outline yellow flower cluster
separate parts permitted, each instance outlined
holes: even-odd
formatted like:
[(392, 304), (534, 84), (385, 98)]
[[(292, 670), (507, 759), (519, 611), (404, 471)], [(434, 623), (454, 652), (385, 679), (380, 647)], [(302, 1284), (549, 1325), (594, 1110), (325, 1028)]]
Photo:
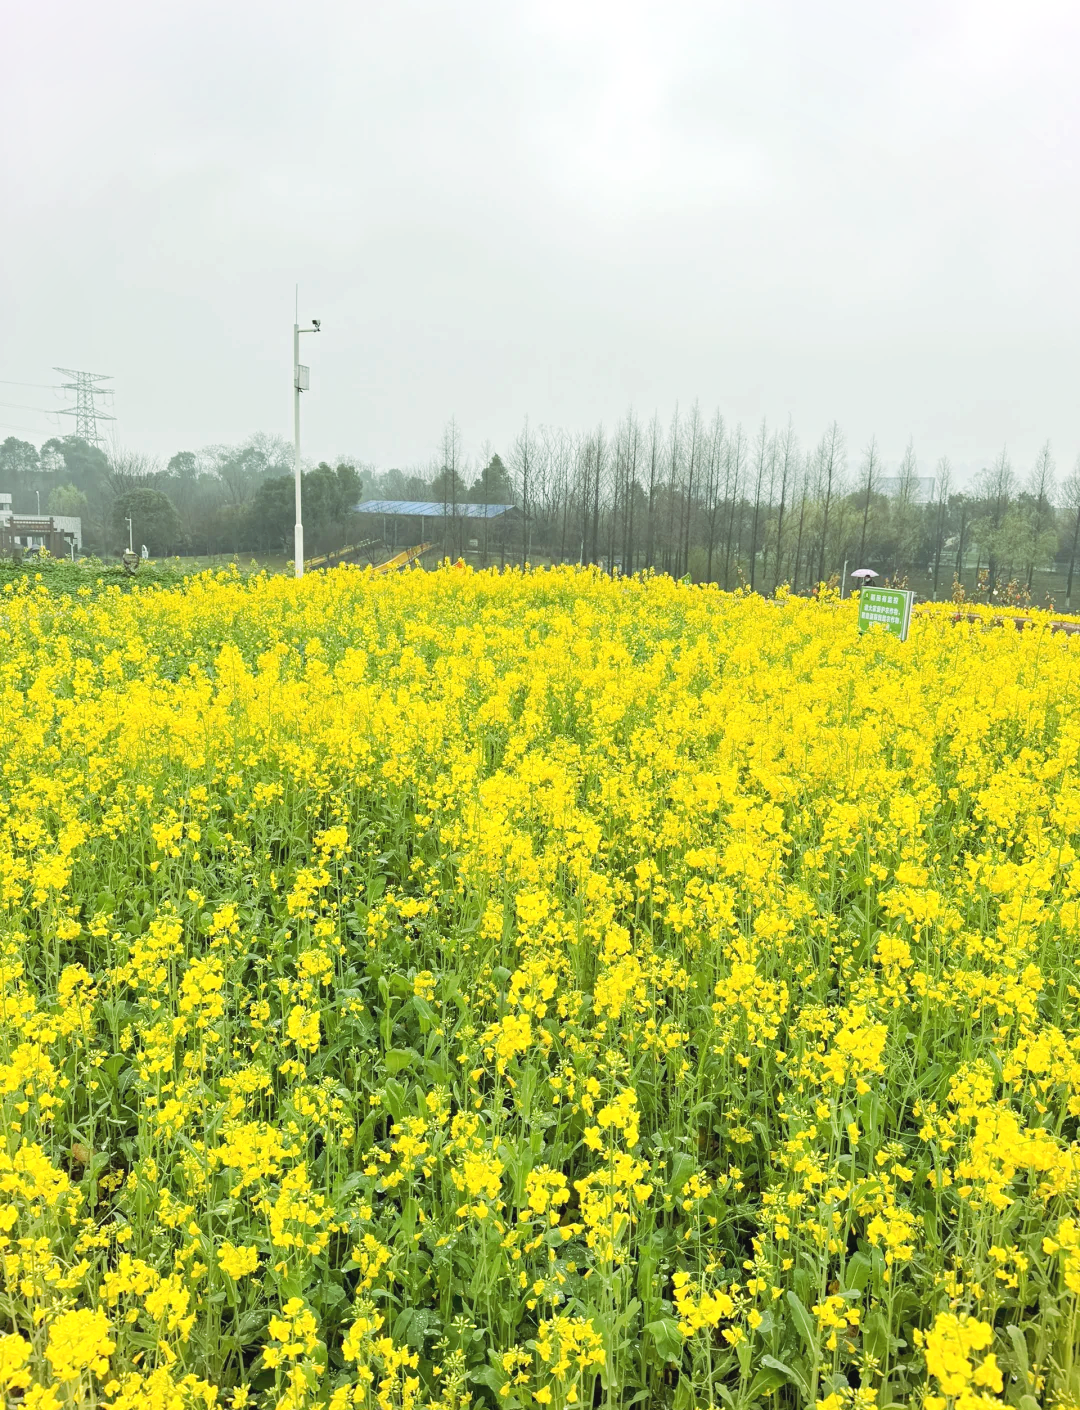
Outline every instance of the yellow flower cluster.
[(950, 1403), (958, 1410), (992, 1410), (1003, 1403), (997, 1398), (1003, 1387), (1003, 1376), (991, 1347), (993, 1342), (993, 1330), (989, 1324), (974, 1318), (945, 1313), (938, 1315), (929, 1331), (917, 1338), (924, 1345), (927, 1369), (941, 1393), (924, 1395), (923, 1403), (927, 1410), (943, 1410)]
[(346, 568), (302, 580), (206, 573), (173, 590), (50, 592), (30, 579), (0, 599), (0, 1388), (26, 1410), (95, 1403), (105, 1410), (475, 1410), (480, 1405), (847, 1408), (923, 1403), (931, 1410), (1068, 1402), (1080, 1351), (1080, 643), (1033, 614), (1023, 632), (920, 608), (907, 641), (857, 629), (854, 602), (723, 593), (657, 578), (611, 580), (591, 571), (479, 573), (449, 566), (392, 578)]

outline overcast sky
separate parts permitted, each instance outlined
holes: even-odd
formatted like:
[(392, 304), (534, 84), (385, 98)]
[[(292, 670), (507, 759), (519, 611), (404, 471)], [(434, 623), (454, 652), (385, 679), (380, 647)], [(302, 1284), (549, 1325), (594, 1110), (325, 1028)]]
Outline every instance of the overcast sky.
[(264, 430), (291, 434), (291, 329), (296, 281), (302, 317), (321, 317), (324, 333), (304, 340), (313, 386), (303, 405), (305, 453), (403, 466), (429, 460), (451, 414), (474, 456), (484, 441), (505, 450), (524, 418), (576, 429), (694, 402), (748, 423), (792, 419), (806, 443), (837, 418), (854, 455), (872, 432), (893, 462), (912, 435), (925, 474), (942, 453), (973, 469), (1007, 445), (1022, 469), (1048, 436), (1063, 474), (1080, 451), (1080, 182), (1080, 9), (1075, 0), (746, 0), (603, 0), (359, 0), (124, 0), (14, 0), (0, 21), (0, 403), (0, 434), (54, 435), (52, 392), (10, 383), (49, 383), (53, 364), (112, 373), (120, 440), (163, 455)]

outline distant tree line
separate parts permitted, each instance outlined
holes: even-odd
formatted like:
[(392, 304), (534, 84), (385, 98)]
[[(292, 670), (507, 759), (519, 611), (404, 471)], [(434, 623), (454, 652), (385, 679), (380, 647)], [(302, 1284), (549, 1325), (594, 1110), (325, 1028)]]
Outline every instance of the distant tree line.
[[(40, 448), (12, 436), (0, 443), (0, 491), (11, 492), (16, 513), (81, 516), (85, 545), (100, 554), (120, 553), (128, 544), (128, 519), (135, 548), (145, 543), (152, 555), (291, 554), (295, 514), (292, 448), (281, 438), (259, 434), (238, 446), (212, 446), (198, 452), (180, 451), (165, 462), (118, 447), (105, 451), (72, 435), (48, 440)], [(460, 438), (454, 435), (447, 464), (434, 463), (419, 470), (390, 469), (381, 473), (351, 458), (333, 466), (323, 462), (301, 474), (307, 549), (314, 554), (379, 531), (352, 512), (362, 499), (512, 503), (510, 476), (497, 455), (492, 454), (467, 484), (460, 474)]]
[(885, 580), (913, 580), (929, 596), (951, 596), (955, 583), (970, 596), (1030, 591), (1036, 571), (1058, 571), (1070, 601), (1080, 556), (1080, 460), (1060, 485), (1049, 443), (1028, 467), (1015, 467), (1005, 450), (968, 485), (961, 488), (946, 457), (938, 460), (931, 475), (921, 472), (914, 446), (909, 444), (898, 466), (887, 467), (873, 438), (854, 458), (835, 422), (812, 446), (801, 446), (791, 425), (771, 428), (765, 420), (750, 433), (717, 414), (707, 421), (696, 405), (663, 424), (657, 416), (645, 425), (631, 411), (617, 427), (578, 434), (524, 425), (506, 457), (521, 514), (516, 533), (521, 556), (597, 564), (624, 573), (646, 569), (770, 593), (783, 583), (802, 593), (857, 567), (871, 567)]
[[(872, 567), (888, 580), (916, 579), (928, 596), (949, 596), (956, 580), (969, 595), (1031, 589), (1036, 571), (1057, 570), (1070, 604), (1080, 556), (1080, 462), (1060, 484), (1048, 444), (1028, 467), (1014, 466), (1005, 450), (964, 488), (943, 457), (927, 475), (910, 443), (898, 466), (886, 466), (874, 439), (853, 457), (835, 422), (813, 445), (801, 445), (791, 425), (773, 427), (764, 421), (750, 432), (717, 414), (707, 421), (696, 404), (663, 423), (656, 415), (646, 424), (630, 411), (619, 425), (578, 434), (526, 423), (503, 457), (486, 445), (475, 462), (464, 457), (458, 423), (449, 421), (432, 461), (426, 467), (380, 471), (355, 460), (319, 464), (302, 475), (303, 513), (311, 553), (382, 531), (378, 522), (352, 514), (360, 500), (439, 501), (447, 515), (438, 531), (448, 553), (478, 549), (486, 560), (594, 563), (611, 572), (653, 571), (770, 593), (781, 583), (803, 593), (855, 567)], [(295, 507), (291, 447), (279, 437), (257, 434), (241, 445), (178, 452), (165, 464), (120, 448), (107, 453), (69, 435), (37, 447), (11, 436), (0, 445), (0, 490), (11, 491), (17, 513), (81, 514), (86, 544), (104, 554), (125, 548), (130, 517), (134, 542), (154, 554), (291, 553)], [(487, 523), (456, 515), (457, 506), (469, 503), (514, 504), (517, 513)]]
[[(72, 436), (50, 440), (39, 448), (11, 436), (0, 445), (0, 490), (11, 492), (16, 513), (69, 514), (82, 517), (84, 543), (99, 554), (117, 553), (127, 546), (129, 518), (135, 548), (145, 544), (153, 556), (188, 554), (276, 553), (290, 551), (295, 515), (291, 448), (280, 438), (258, 434), (239, 446), (213, 446), (199, 452), (179, 451), (165, 465), (149, 456), (117, 448), (107, 452)], [(333, 467), (323, 463), (303, 474), (304, 514), (313, 551), (333, 545), (347, 526), (350, 512), (363, 493), (367, 470), (350, 462)]]

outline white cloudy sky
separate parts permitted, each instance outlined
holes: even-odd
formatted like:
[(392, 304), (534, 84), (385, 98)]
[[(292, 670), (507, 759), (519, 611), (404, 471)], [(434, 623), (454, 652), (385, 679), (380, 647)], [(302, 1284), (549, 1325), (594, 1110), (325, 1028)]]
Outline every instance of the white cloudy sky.
[(306, 341), (314, 389), (304, 402), (306, 451), (354, 454), (384, 466), (427, 460), (449, 415), (458, 417), (468, 448), (506, 445), (524, 418), (576, 428), (694, 401), (747, 421), (788, 419), (808, 441), (836, 417), (855, 452), (873, 431), (892, 458), (912, 435), (927, 470), (942, 452), (973, 469), (1006, 443), (1021, 466), (1049, 436), (1063, 471), (1080, 451), (1078, 217), (1080, 7), (1072, 0), (744, 0), (454, 0), (183, 0), (13, 0), (2, 23), (0, 98), (0, 434), (51, 435), (51, 392), (10, 384), (50, 382), (54, 363), (114, 374), (119, 435), (126, 444), (163, 454), (264, 429), (290, 434), (293, 283), (301, 283), (301, 315), (322, 317), (323, 335)]

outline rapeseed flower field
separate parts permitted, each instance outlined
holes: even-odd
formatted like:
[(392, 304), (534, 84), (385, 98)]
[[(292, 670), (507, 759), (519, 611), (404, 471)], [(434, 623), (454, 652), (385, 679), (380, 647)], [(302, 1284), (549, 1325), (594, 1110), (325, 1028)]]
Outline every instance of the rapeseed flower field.
[(1022, 1407), (1077, 1404), (1080, 1273), (1080, 779), (1080, 643), (1046, 628), (992, 629), (931, 607), (916, 616), (909, 641), (856, 630), (854, 603), (732, 595), (658, 579), (612, 581), (586, 570), (488, 574), (449, 567), (384, 579), (350, 568), (303, 580), (207, 574), (168, 590), (50, 595), (31, 582), (0, 597), (0, 991), (0, 1378), (11, 1403), (39, 1410), (65, 1406), (375, 1410), (549, 1407)]

